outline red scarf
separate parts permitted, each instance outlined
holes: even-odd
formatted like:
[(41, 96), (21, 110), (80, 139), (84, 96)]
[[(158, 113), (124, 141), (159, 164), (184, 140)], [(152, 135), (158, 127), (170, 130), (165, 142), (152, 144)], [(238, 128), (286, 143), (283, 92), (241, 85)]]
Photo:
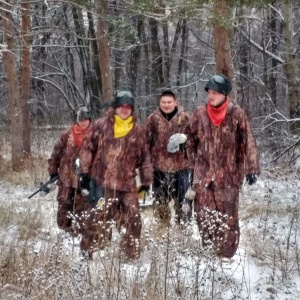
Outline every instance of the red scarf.
[(74, 124), (72, 127), (72, 131), (75, 142), (77, 147), (80, 148), (82, 144), (84, 135), (86, 131), (89, 128), (87, 127), (88, 128), (83, 128), (78, 125), (79, 124)]
[(220, 107), (216, 107), (212, 106), (208, 103), (207, 108), (207, 112), (209, 117), (211, 121), (215, 126), (219, 126), (223, 121), (225, 118), (230, 101), (228, 97), (227, 99)]

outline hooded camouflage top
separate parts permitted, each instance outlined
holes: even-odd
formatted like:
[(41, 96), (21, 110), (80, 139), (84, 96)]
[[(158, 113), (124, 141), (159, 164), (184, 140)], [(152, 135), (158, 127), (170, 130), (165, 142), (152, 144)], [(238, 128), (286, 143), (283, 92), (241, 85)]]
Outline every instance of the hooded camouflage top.
[(167, 150), (167, 145), (170, 137), (177, 133), (186, 133), (186, 129), (189, 121), (189, 114), (185, 112), (182, 106), (178, 106), (178, 111), (172, 119), (168, 120), (164, 117), (159, 109), (155, 111), (147, 117), (145, 124), (147, 139), (150, 149), (151, 157), (154, 169), (166, 172), (170, 172), (184, 169), (191, 168), (191, 164), (188, 159), (185, 149), (178, 151), (174, 153), (169, 153)]
[(63, 183), (64, 186), (69, 187), (77, 188), (78, 184), (78, 180), (75, 167), (75, 161), (79, 156), (79, 149), (76, 145), (72, 132), (72, 128), (69, 128), (62, 133), (59, 139), (55, 145), (52, 152), (51, 157), (48, 161), (48, 171), (50, 175), (58, 173), (59, 175), (59, 183)]
[(244, 111), (236, 104), (231, 103), (224, 119), (220, 126), (214, 126), (210, 120), (207, 113), (207, 105), (201, 105), (192, 114), (188, 131), (189, 136), (188, 143), (188, 156), (195, 162), (194, 167), (194, 182), (200, 184), (206, 185), (213, 181), (219, 187), (240, 186), (243, 181), (244, 175), (252, 173), (256, 174), (260, 173), (258, 152), (248, 119)]
[(82, 173), (90, 173), (91, 177), (95, 179), (97, 184), (105, 188), (120, 191), (131, 192), (136, 190), (135, 175), (136, 177), (136, 169), (140, 170), (141, 182), (144, 186), (152, 184), (153, 178), (153, 170), (150, 158), (149, 148), (146, 142), (145, 132), (141, 126), (136, 123), (136, 119), (134, 115), (134, 126), (126, 136), (119, 138), (114, 138), (114, 109), (109, 109), (105, 116), (94, 122), (90, 129), (85, 136), (80, 154)]

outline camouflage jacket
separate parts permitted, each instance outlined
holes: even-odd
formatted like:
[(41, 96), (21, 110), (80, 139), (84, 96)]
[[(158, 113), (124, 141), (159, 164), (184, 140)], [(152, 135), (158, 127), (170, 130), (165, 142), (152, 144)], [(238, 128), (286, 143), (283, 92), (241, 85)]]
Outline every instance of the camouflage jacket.
[(134, 116), (134, 126), (126, 136), (119, 138), (114, 138), (114, 117), (115, 111), (111, 108), (106, 114), (106, 116), (95, 121), (90, 129), (85, 136), (80, 153), (81, 165), (83, 173), (90, 173), (92, 178), (94, 178), (97, 184), (105, 188), (120, 191), (131, 192), (136, 190), (136, 184), (135, 179), (136, 173), (136, 169), (139, 169), (142, 185), (150, 185), (153, 181), (153, 168), (151, 163), (149, 149), (146, 142), (145, 133), (142, 127), (136, 123), (136, 117)]
[(57, 173), (59, 174), (59, 184), (63, 184), (64, 186), (69, 187), (77, 188), (78, 184), (78, 179), (75, 166), (75, 161), (79, 156), (79, 149), (76, 145), (72, 132), (72, 128), (69, 128), (61, 134), (60, 138), (54, 147), (52, 152), (51, 157), (48, 161), (48, 171), (50, 175)]
[(214, 126), (208, 117), (206, 104), (198, 107), (193, 113), (191, 117), (188, 129), (189, 138), (187, 144), (187, 149), (190, 159), (194, 161), (194, 183), (207, 185), (213, 181), (218, 187), (236, 186), (240, 186), (243, 181), (244, 175), (252, 173), (258, 174), (260, 173), (258, 152), (248, 119), (244, 111), (236, 104), (231, 103), (224, 120), (220, 126)]
[(155, 170), (170, 172), (190, 168), (192, 167), (189, 161), (186, 153), (186, 149), (181, 150), (174, 153), (169, 153), (167, 150), (167, 146), (169, 139), (173, 134), (178, 133), (186, 133), (186, 129), (189, 121), (189, 114), (185, 112), (182, 106), (178, 106), (178, 111), (176, 115), (170, 120), (168, 120), (164, 117), (159, 109), (155, 111), (147, 117), (145, 124), (146, 131), (147, 141), (149, 145), (151, 155), (151, 159)]

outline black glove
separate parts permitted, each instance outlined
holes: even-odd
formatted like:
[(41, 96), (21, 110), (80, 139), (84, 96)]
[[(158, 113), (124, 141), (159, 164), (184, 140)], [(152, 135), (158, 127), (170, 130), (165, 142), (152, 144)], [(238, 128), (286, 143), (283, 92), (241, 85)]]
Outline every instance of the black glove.
[(150, 187), (149, 185), (142, 185), (138, 188), (137, 192), (139, 193), (143, 191), (145, 191), (147, 193), (149, 191)]
[(257, 180), (257, 178), (256, 174), (247, 174), (246, 177), (246, 182), (250, 185), (255, 184)]
[(179, 150), (182, 151), (186, 151), (186, 142), (185, 142), (181, 144), (179, 144)]
[(51, 181), (57, 176), (58, 177), (57, 180), (59, 177), (58, 173), (53, 173), (55, 174), (50, 175), (50, 181)]
[(89, 191), (90, 189), (90, 178), (89, 174), (85, 173), (81, 173), (79, 178), (81, 189), (84, 189)]

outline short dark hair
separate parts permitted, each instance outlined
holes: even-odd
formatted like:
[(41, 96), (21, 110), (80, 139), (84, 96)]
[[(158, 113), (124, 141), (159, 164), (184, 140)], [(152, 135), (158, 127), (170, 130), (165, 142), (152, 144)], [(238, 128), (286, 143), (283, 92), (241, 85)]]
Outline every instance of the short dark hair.
[(170, 90), (165, 90), (167, 91), (162, 92), (159, 98), (160, 99), (165, 96), (169, 96), (174, 98), (176, 101), (176, 97), (174, 93)]

